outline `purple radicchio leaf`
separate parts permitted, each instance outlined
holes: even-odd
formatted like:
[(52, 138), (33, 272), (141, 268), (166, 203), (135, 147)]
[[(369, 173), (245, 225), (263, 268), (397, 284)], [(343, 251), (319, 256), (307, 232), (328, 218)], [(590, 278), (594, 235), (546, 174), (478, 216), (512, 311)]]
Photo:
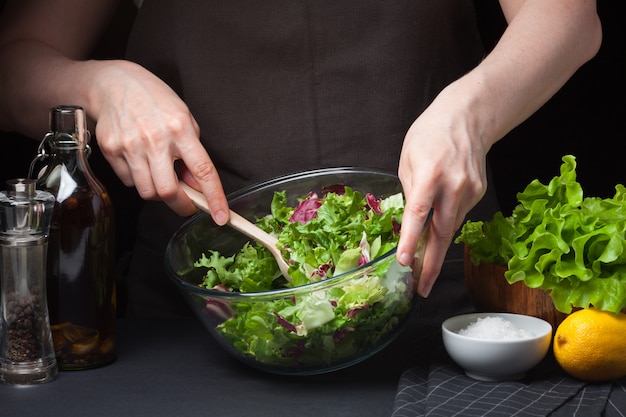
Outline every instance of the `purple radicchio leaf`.
[(288, 330), (293, 333), (297, 333), (297, 331), (296, 326), (287, 320), (282, 316), (276, 312), (274, 312), (274, 313), (277, 318), (279, 324)]
[(302, 224), (306, 224), (311, 220), (317, 217), (317, 212), (318, 208), (322, 205), (322, 202), (315, 193), (313, 193), (308, 195), (306, 199), (302, 200), (298, 205), (289, 220), (291, 222), (298, 222)]
[[(226, 320), (230, 318), (235, 314), (229, 304), (223, 301), (207, 298), (205, 304), (205, 312), (218, 317), (221, 319)], [(230, 292), (226, 286), (220, 284), (213, 287), (212, 289), (217, 291), (224, 292)]]
[(286, 350), (282, 350), (282, 356), (288, 358), (294, 358), (296, 359), (304, 355), (305, 348), (303, 343), (299, 343), (298, 346), (292, 347)]
[(353, 331), (355, 330), (351, 327), (346, 326), (345, 328), (339, 329), (334, 333), (333, 338), (333, 342), (337, 343), (344, 339), (347, 335)]
[(361, 266), (369, 262), (370, 262), (370, 246), (366, 239), (367, 235), (364, 231), (362, 238), (359, 244), (359, 246), (361, 249), (361, 254), (359, 259), (358, 266)]
[(398, 222), (395, 218), (392, 218), (392, 226), (393, 234), (396, 236), (400, 234), (401, 225)]
[(366, 200), (368, 204), (368, 205), (376, 214), (380, 215), (384, 214), (383, 213), (380, 207), (381, 201), (382, 200), (377, 200), (373, 194), (367, 192), (366, 196)]
[(332, 262), (328, 263), (326, 263), (321, 265), (311, 273), (311, 278), (319, 277), (318, 281), (319, 280), (323, 280), (327, 278), (328, 278), (328, 271), (332, 269)]
[(339, 195), (344, 195), (345, 193), (345, 188), (344, 184), (338, 183), (337, 184), (327, 185), (322, 188), (322, 192), (324, 195), (329, 193), (333, 193)]
[(362, 306), (353, 308), (347, 311), (345, 315), (346, 318), (354, 318), (359, 311), (364, 310), (369, 308), (369, 305), (367, 304)]

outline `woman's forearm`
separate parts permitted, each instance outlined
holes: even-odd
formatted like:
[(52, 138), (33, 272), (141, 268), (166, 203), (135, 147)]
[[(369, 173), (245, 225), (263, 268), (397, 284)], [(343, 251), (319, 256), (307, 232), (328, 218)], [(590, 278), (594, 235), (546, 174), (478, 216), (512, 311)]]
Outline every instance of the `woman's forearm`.
[(47, 128), (48, 109), (52, 106), (63, 104), (85, 105), (94, 63), (87, 60), (118, 4), (118, 0), (83, 1), (77, 0), (31, 0), (27, 1), (9, 0), (0, 16), (0, 98), (0, 130), (18, 131), (38, 139)]
[(30, 41), (22, 41), (9, 45), (0, 51), (0, 60), (11, 64), (0, 67), (0, 87), (3, 91), (0, 97), (0, 130), (16, 131), (35, 139), (41, 138), (47, 129), (49, 108), (56, 105), (69, 104), (86, 105), (86, 95), (88, 91), (84, 86), (89, 78), (89, 62), (75, 61), (61, 55), (51, 48), (38, 42)]
[(449, 87), (443, 94), (464, 101), (467, 107), (474, 115), (474, 130), (486, 149), (527, 118), (549, 100), (583, 64), (597, 54), (601, 41), (601, 26), (596, 11), (595, 1), (571, 0), (554, 1), (526, 0), (510, 19), (510, 24), (497, 45), (478, 67)]

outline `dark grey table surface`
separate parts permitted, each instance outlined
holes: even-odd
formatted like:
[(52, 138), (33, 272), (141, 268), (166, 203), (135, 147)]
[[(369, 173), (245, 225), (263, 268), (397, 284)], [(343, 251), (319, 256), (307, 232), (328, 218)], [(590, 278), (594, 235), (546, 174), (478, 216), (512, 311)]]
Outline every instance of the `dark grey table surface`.
[(0, 386), (0, 417), (148, 416), (152, 417), (169, 416), (181, 417), (196, 416), (277, 417), (295, 415), (299, 417), (318, 416), (391, 416), (397, 387), (403, 372), (424, 360), (429, 349), (441, 349), (440, 323), (443, 319), (431, 317), (438, 305), (455, 303), (450, 290), (462, 277), (462, 263), (447, 263), (438, 285), (440, 295), (420, 303), (417, 313), (396, 340), (379, 353), (361, 363), (345, 369), (326, 374), (302, 377), (268, 374), (245, 365), (225, 352), (196, 318), (167, 320), (147, 319), (122, 319), (117, 322), (118, 352), (116, 361), (106, 367), (82, 371), (62, 371), (52, 382), (28, 387)]
[(162, 320), (127, 320), (118, 322), (118, 358), (113, 364), (97, 369), (82, 371), (62, 371), (52, 382), (28, 387), (0, 386), (0, 417), (67, 416), (177, 416), (274, 416), (390, 416), (400, 373), (413, 362), (410, 345), (420, 339), (415, 333), (425, 328), (430, 334), (435, 331), (433, 323), (415, 320), (394, 343), (378, 354), (364, 362), (347, 369), (321, 375), (302, 377), (272, 375), (253, 369), (231, 357), (218, 345), (196, 319)]

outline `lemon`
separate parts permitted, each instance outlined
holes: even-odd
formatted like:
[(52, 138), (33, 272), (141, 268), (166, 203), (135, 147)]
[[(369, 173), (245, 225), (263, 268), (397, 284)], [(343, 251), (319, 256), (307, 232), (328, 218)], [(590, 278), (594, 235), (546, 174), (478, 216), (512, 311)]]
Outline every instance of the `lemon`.
[(581, 380), (591, 382), (611, 381), (626, 375), (626, 314), (622, 313), (615, 314), (591, 308), (575, 311), (564, 319), (555, 332), (553, 349), (556, 360), (563, 369), (572, 376)]

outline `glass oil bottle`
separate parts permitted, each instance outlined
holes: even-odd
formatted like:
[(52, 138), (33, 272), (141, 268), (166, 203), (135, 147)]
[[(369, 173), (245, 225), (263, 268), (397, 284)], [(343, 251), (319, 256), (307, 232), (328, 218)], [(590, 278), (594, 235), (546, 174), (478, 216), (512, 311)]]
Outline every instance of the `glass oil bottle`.
[(114, 211), (111, 200), (104, 186), (94, 175), (88, 162), (90, 133), (87, 129), (85, 110), (78, 106), (59, 106), (51, 109), (49, 114), (50, 128), (39, 148), (39, 153), (31, 166), (31, 178), (37, 163), (43, 162), (45, 166), (38, 172), (37, 186), (53, 194), (56, 200), (52, 216), (47, 267), (48, 302), (53, 341), (60, 370), (77, 370), (93, 368), (108, 364), (115, 359), (116, 350), (115, 237)]

